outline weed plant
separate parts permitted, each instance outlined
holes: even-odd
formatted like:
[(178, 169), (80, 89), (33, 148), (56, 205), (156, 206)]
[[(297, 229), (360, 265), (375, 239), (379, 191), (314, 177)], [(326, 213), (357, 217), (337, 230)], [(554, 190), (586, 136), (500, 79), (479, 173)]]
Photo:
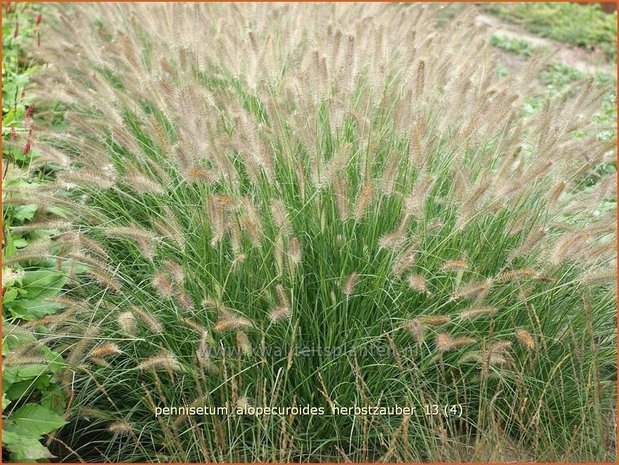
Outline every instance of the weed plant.
[[(3, 314), (2, 341), (2, 434), (3, 460), (14, 462), (48, 459), (54, 455), (42, 444), (43, 436), (53, 432), (66, 423), (63, 417), (66, 405), (66, 394), (58, 383), (58, 373), (62, 365), (61, 355), (47, 347), (43, 326), (36, 331), (27, 327), (28, 322), (59, 309), (42, 298), (58, 295), (63, 289), (63, 274), (55, 269), (54, 263), (43, 261), (29, 261), (26, 268), (17, 263), (2, 268), (2, 310)], [(40, 155), (33, 145), (35, 138), (32, 129), (34, 119), (38, 117), (27, 89), (29, 77), (38, 67), (30, 52), (41, 42), (40, 28), (44, 14), (40, 5), (30, 3), (12, 4), (8, 2), (2, 5), (2, 88), (3, 158), (2, 181), (3, 189), (32, 189), (46, 177), (44, 172), (30, 169), (30, 163)], [(48, 238), (54, 231), (37, 230), (36, 224), (40, 222), (36, 205), (13, 205), (4, 203), (2, 214), (2, 249), (3, 259), (10, 262), (10, 257), (21, 249), (38, 240)]]
[[(429, 461), (527, 458), (531, 460), (611, 460), (614, 456), (614, 412), (616, 371), (615, 288), (615, 176), (597, 169), (614, 158), (615, 141), (600, 140), (593, 116), (602, 94), (589, 79), (550, 101), (531, 117), (522, 113), (529, 86), (545, 59), (535, 53), (520, 75), (497, 76), (497, 58), (466, 12), (445, 29), (436, 29), (432, 10), (419, 5), (84, 4), (58, 9), (60, 20), (41, 49), (49, 71), (36, 76), (39, 99), (65, 105), (64, 130), (38, 128), (38, 150), (60, 171), (54, 182), (35, 194), (15, 188), (11, 201), (63, 209), (69, 216), (52, 240), (29, 245), (9, 258), (13, 264), (44, 257), (72, 270), (59, 314), (43, 317), (66, 361), (62, 382), (71, 398), (70, 422), (61, 432), (67, 460), (124, 461)], [(156, 407), (230, 407), (323, 407), (325, 415), (154, 415)], [(331, 408), (356, 406), (416, 407), (411, 415), (331, 415)], [(442, 409), (456, 404), (456, 414)]]

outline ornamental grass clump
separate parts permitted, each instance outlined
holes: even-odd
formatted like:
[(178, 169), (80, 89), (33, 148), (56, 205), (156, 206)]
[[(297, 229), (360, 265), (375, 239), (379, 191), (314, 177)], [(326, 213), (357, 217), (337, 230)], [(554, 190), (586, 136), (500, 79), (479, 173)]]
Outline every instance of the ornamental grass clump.
[[(483, 438), (496, 437), (499, 444), (514, 444), (537, 460), (611, 460), (615, 393), (614, 178), (598, 168), (613, 157), (613, 144), (598, 139), (593, 118), (601, 92), (588, 80), (526, 117), (521, 109), (544, 58), (536, 54), (517, 76), (496, 74), (497, 59), (467, 13), (442, 30), (434, 25), (434, 10), (418, 5), (82, 4), (58, 9), (60, 20), (41, 48), (48, 70), (37, 76), (38, 99), (64, 105), (63, 128), (37, 128), (37, 148), (58, 171), (55, 181), (36, 193), (12, 192), (14, 202), (38, 203), (50, 216), (62, 209), (69, 223), (50, 243), (30, 245), (15, 259), (23, 263), (34, 254), (73, 264), (64, 296), (80, 305), (68, 305), (65, 319), (55, 322), (54, 343), (65, 351), (64, 387), (73, 397), (66, 427), (59, 433), (67, 460), (114, 461), (409, 461), (483, 458)], [(393, 416), (331, 415), (333, 406), (415, 407), (415, 415)], [(228, 407), (230, 415), (155, 415), (164, 407)], [(292, 408), (284, 415), (231, 414), (240, 405)], [(308, 405), (325, 409), (323, 415), (307, 415), (296, 410)], [(457, 404), (460, 416), (444, 410)]]

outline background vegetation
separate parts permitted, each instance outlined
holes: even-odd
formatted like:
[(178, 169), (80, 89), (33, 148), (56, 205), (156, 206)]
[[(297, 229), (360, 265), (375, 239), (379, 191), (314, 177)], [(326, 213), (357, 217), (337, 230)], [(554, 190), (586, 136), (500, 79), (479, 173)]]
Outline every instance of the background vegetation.
[(551, 38), (563, 43), (583, 48), (590, 52), (601, 51), (607, 60), (614, 60), (616, 56), (616, 43), (617, 29), (616, 16), (604, 12), (599, 4), (584, 5), (573, 2), (558, 2), (554, 3), (546, 2), (501, 3), (486, 4), (485, 9), (490, 12), (505, 20), (522, 26), (529, 31), (544, 37)]
[[(43, 436), (51, 433), (66, 423), (63, 418), (67, 398), (58, 385), (57, 373), (63, 365), (61, 355), (47, 346), (44, 325), (35, 333), (29, 323), (56, 311), (60, 308), (44, 300), (59, 294), (66, 280), (63, 272), (56, 269), (52, 261), (33, 260), (28, 267), (22, 264), (4, 265), (2, 273), (3, 313), (3, 337), (2, 348), (3, 360), (2, 393), (3, 424), (2, 439), (4, 460), (20, 462), (54, 457), (42, 443)], [(34, 143), (34, 119), (38, 118), (28, 87), (30, 77), (39, 67), (31, 52), (40, 44), (40, 30), (43, 18), (42, 9), (39, 5), (25, 3), (15, 4), (3, 4), (3, 61), (2, 65), (3, 135), (3, 188), (34, 189), (48, 177), (44, 171), (32, 168), (32, 162), (40, 155)], [(35, 225), (41, 216), (36, 204), (12, 205), (5, 202), (3, 206), (3, 261), (8, 262), (17, 253), (32, 243), (51, 236), (53, 231), (40, 229)], [(38, 356), (27, 356), (38, 349)], [(63, 214), (57, 208), (55, 214)], [(19, 360), (26, 355), (27, 361)]]

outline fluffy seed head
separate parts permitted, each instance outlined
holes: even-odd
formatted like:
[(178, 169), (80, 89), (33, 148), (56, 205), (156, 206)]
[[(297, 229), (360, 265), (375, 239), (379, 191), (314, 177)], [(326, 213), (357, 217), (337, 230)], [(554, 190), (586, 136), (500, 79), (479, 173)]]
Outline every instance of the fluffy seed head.
[(451, 321), (451, 318), (447, 315), (425, 315), (417, 317), (418, 321), (425, 325), (430, 326), (436, 326), (445, 324)]
[(404, 328), (407, 329), (418, 344), (422, 344), (424, 340), (425, 328), (422, 322), (417, 318), (405, 322)]
[(163, 350), (157, 354), (144, 360), (138, 365), (138, 369), (143, 371), (151, 369), (155, 370), (178, 371), (182, 368), (175, 356), (170, 351)]
[(175, 297), (175, 301), (180, 308), (185, 311), (189, 311), (193, 309), (193, 302), (191, 297), (188, 293), (183, 290), (182, 289)]
[(481, 307), (475, 307), (469, 308), (461, 312), (459, 316), (463, 320), (467, 320), (474, 319), (482, 317), (495, 315), (497, 313), (497, 309), (492, 306), (483, 306)]
[(243, 199), (243, 207), (245, 211), (241, 219), (242, 226), (247, 233), (252, 243), (256, 247), (261, 246), (263, 233), (262, 226), (262, 222), (259, 214), (256, 208), (249, 199)]
[(582, 279), (581, 278), (581, 283), (585, 285), (598, 284), (611, 284), (616, 282), (617, 276), (617, 271), (614, 267), (610, 269), (603, 269), (590, 272), (584, 275)]
[(208, 362), (210, 357), (211, 351), (210, 347), (212, 343), (212, 338), (208, 331), (202, 331), (198, 347), (196, 353), (197, 358), (200, 363)]
[(497, 353), (487, 353), (480, 351), (470, 351), (460, 358), (459, 363), (473, 362), (478, 363), (482, 365), (488, 364), (492, 366), (502, 366), (508, 364), (508, 359), (504, 355)]
[(289, 256), (291, 265), (291, 269), (293, 269), (301, 263), (302, 257), (302, 251), (300, 241), (297, 237), (291, 237), (288, 244), (289, 246)]
[(161, 323), (157, 320), (155, 316), (150, 313), (146, 310), (136, 306), (132, 306), (132, 313), (137, 316), (150, 331), (156, 334), (161, 334), (163, 331), (163, 327)]
[(416, 217), (421, 217), (425, 203), (434, 183), (434, 177), (431, 175), (425, 174), (416, 183), (410, 196), (406, 197), (405, 203), (407, 211), (412, 215)]
[(496, 278), (496, 282), (507, 282), (525, 278), (529, 278), (535, 276), (537, 272), (536, 270), (528, 268), (521, 268), (523, 269), (518, 269), (506, 271), (499, 274)]
[(252, 322), (248, 318), (234, 313), (224, 308), (220, 308), (218, 314), (219, 312), (219, 318), (217, 322), (214, 327), (214, 331), (221, 332), (231, 330), (237, 330), (245, 328), (252, 328), (253, 326)]
[(354, 272), (348, 276), (344, 284), (343, 289), (343, 293), (347, 296), (351, 296), (353, 293), (355, 288), (358, 283), (359, 279), (359, 275), (355, 272)]
[(185, 281), (185, 272), (181, 264), (179, 264), (170, 260), (166, 260), (163, 264), (163, 268), (172, 278), (175, 284), (182, 286)]
[(452, 294), (451, 300), (466, 299), (472, 299), (480, 296), (486, 293), (490, 289), (492, 282), (490, 279), (482, 279), (484, 280), (470, 282), (466, 284)]
[(285, 235), (290, 235), (292, 232), (292, 226), (289, 220), (287, 210), (282, 200), (275, 198), (271, 200), (271, 213), (273, 220), (274, 224), (279, 232)]
[(520, 328), (515, 331), (515, 334), (518, 340), (528, 349), (534, 349), (535, 347), (535, 341), (533, 337), (527, 330)]
[(549, 203), (553, 203), (556, 202), (564, 191), (567, 185), (568, 184), (564, 181), (559, 181), (552, 189), (549, 193), (548, 195), (548, 199)]
[(122, 289), (120, 283), (116, 279), (113, 273), (109, 272), (105, 270), (100, 270), (89, 267), (85, 272), (101, 285), (110, 290), (116, 292), (121, 292)]
[(213, 182), (216, 178), (215, 174), (211, 171), (207, 169), (202, 167), (198, 167), (194, 166), (189, 168), (186, 173), (186, 175), (189, 181), (206, 181)]
[(417, 251), (419, 247), (419, 242), (414, 242), (414, 243), (405, 248), (399, 255), (392, 268), (393, 275), (400, 276), (404, 272), (414, 265), (417, 259)]
[(51, 241), (47, 240), (39, 240), (28, 245), (27, 247), (20, 249), (15, 253), (9, 257), (3, 257), (3, 265), (8, 266), (14, 264), (32, 260), (41, 260), (47, 258), (50, 253)]
[(107, 430), (111, 433), (122, 435), (129, 435), (132, 433), (133, 429), (132, 425), (128, 422), (124, 420), (119, 420), (111, 423), (107, 426)]
[(405, 235), (401, 230), (397, 230), (390, 233), (385, 234), (380, 238), (378, 243), (380, 248), (394, 249), (402, 245), (406, 239)]
[(373, 190), (373, 185), (369, 182), (364, 185), (359, 194), (356, 201), (354, 206), (355, 216), (355, 221), (360, 221), (364, 216), (366, 212), (367, 208), (371, 201)]
[(277, 298), (278, 300), (278, 304), (283, 307), (290, 307), (290, 301), (288, 295), (286, 291), (282, 285), (278, 284), (276, 287)]
[(117, 320), (119, 326), (122, 332), (132, 336), (136, 335), (137, 329), (137, 321), (133, 313), (129, 311), (127, 311), (118, 315)]
[(252, 351), (252, 346), (247, 335), (244, 332), (240, 331), (236, 334), (237, 345), (238, 347), (244, 355), (250, 355)]
[(277, 322), (290, 319), (292, 314), (290, 308), (286, 306), (276, 306), (270, 311), (269, 315), (269, 319), (273, 322)]
[(150, 259), (154, 257), (156, 245), (158, 244), (159, 240), (155, 234), (135, 224), (130, 226), (113, 227), (109, 227), (104, 230), (106, 235), (113, 238), (126, 239), (132, 240), (137, 246), (140, 251), (145, 258)]
[(408, 277), (409, 286), (414, 290), (420, 293), (425, 293), (430, 294), (428, 287), (428, 283), (426, 279), (422, 276), (417, 274), (414, 274)]
[(439, 333), (436, 337), (436, 347), (439, 352), (445, 352), (453, 349), (453, 338), (449, 335), (445, 333)]
[(148, 176), (135, 170), (123, 176), (122, 181), (129, 187), (138, 193), (142, 195), (146, 194), (161, 195), (165, 192), (164, 187), (159, 183), (154, 181)]
[(452, 342), (452, 346), (456, 349), (468, 346), (476, 343), (478, 341), (477, 340), (471, 337), (467, 336), (462, 336), (455, 338)]
[(590, 237), (589, 233), (585, 231), (578, 231), (566, 235), (558, 240), (550, 255), (550, 262), (555, 265), (561, 264), (568, 260), (573, 259), (585, 246), (587, 241)]
[(151, 281), (152, 286), (162, 297), (167, 298), (171, 297), (173, 292), (172, 285), (169, 278), (165, 273), (160, 271), (155, 273)]
[(465, 259), (461, 259), (459, 260), (450, 260), (445, 262), (439, 267), (439, 271), (465, 271), (469, 269), (469, 265)]
[(512, 343), (513, 342), (505, 340), (501, 340), (493, 343), (490, 347), (490, 351), (494, 353), (500, 353), (505, 352), (511, 347)]
[(455, 338), (445, 333), (438, 333), (436, 339), (436, 344), (438, 352), (444, 352), (457, 349), (474, 344), (476, 341), (475, 339), (467, 336), (463, 336)]
[(103, 358), (121, 353), (120, 348), (116, 344), (112, 343), (105, 343), (100, 345), (93, 349), (90, 353), (90, 357), (95, 358)]

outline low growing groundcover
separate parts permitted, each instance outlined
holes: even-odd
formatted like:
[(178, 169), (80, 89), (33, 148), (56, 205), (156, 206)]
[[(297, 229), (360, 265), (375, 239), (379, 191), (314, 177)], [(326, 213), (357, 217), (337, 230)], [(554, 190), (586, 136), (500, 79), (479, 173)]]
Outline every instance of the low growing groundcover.
[(32, 77), (37, 106), (57, 113), (36, 123), (36, 164), (48, 176), (33, 189), (22, 184), (4, 186), (7, 205), (36, 207), (35, 227), (50, 232), (4, 259), (4, 266), (27, 271), (42, 260), (61, 274), (54, 293), (39, 298), (56, 309), (19, 326), (25, 342), (11, 347), (11, 359), (24, 365), (39, 364), (49, 351), (63, 355), (53, 374), (69, 401), (52, 449), (58, 460), (109, 462), (404, 462), (464, 460), (614, 461), (616, 383), (615, 192), (614, 147), (596, 117), (605, 92), (586, 76), (544, 101), (536, 112), (524, 111), (547, 57), (535, 50), (519, 74), (499, 73), (496, 51), (474, 25), (472, 9), (467, 9), (447, 27), (436, 27), (436, 10), (417, 4), (94, 4), (54, 5), (37, 55), (47, 66)]

